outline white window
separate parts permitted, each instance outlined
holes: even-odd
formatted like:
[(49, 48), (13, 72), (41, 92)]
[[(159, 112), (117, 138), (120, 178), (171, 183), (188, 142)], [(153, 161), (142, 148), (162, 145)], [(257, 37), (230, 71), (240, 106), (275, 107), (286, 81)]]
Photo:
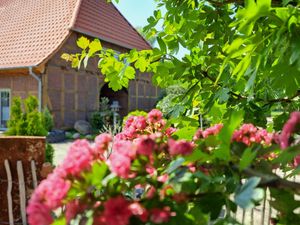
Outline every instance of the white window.
[(0, 89), (0, 130), (4, 130), (7, 126), (7, 121), (9, 120), (10, 114), (10, 100), (11, 96), (10, 91), (9, 89)]

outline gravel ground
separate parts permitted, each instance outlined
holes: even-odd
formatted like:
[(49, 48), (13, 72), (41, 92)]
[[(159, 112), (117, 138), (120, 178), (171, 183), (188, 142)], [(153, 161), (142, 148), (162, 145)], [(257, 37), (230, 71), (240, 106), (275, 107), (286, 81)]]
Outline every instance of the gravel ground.
[(62, 162), (66, 155), (69, 148), (72, 143), (72, 141), (66, 141), (61, 143), (56, 143), (50, 144), (53, 146), (54, 150), (54, 160), (53, 160), (55, 165), (59, 165)]

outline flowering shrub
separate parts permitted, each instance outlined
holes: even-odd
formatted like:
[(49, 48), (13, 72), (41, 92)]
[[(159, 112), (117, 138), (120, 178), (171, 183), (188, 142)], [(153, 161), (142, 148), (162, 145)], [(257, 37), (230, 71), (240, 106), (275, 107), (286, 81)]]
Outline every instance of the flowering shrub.
[[(146, 117), (140, 116), (133, 116), (128, 119), (122, 132), (113, 137), (108, 134), (100, 134), (92, 145), (85, 140), (76, 140), (70, 148), (67, 156), (61, 165), (56, 168), (38, 187), (33, 193), (27, 209), (29, 223), (33, 225), (60, 224), (67, 224), (80, 221), (85, 224), (114, 225), (141, 224), (206, 224), (210, 221), (217, 221), (221, 224), (234, 221), (229, 212), (235, 212), (238, 206), (245, 208), (252, 207), (261, 200), (263, 196), (260, 188), (270, 188), (274, 202), (274, 208), (281, 212), (277, 219), (285, 223), (291, 217), (296, 220), (299, 216), (292, 212), (282, 213), (286, 209), (275, 205), (288, 204), (276, 191), (272, 192), (278, 188), (288, 196), (293, 196), (295, 192), (300, 190), (299, 185), (282, 179), (272, 174), (272, 168), (283, 167), (292, 171), (299, 163), (300, 151), (293, 147), (280, 151), (276, 142), (284, 149), (293, 144), (290, 138), (296, 130), (296, 126), (300, 120), (300, 113), (293, 113), (279, 136), (268, 132), (251, 124), (244, 124), (238, 129), (240, 115), (236, 113), (226, 124), (218, 124), (204, 130), (198, 130), (192, 137), (181, 139), (179, 130), (167, 126), (162, 114), (159, 110), (153, 109)], [(219, 218), (220, 212), (225, 207), (227, 213), (225, 218)], [(273, 154), (272, 158), (264, 157)], [(266, 178), (266, 173), (271, 176)], [(247, 179), (245, 183), (240, 181)]]

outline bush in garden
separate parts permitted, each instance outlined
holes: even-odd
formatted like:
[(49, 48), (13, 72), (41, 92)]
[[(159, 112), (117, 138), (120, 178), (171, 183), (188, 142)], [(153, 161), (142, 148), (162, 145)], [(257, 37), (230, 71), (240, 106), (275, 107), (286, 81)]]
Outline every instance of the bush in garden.
[(43, 122), (45, 129), (49, 132), (53, 129), (54, 125), (53, 117), (48, 108), (46, 107), (43, 112), (43, 117), (42, 115)]
[(101, 112), (95, 112), (93, 113), (92, 113), (90, 121), (92, 128), (96, 130), (102, 128), (104, 123), (103, 120), (103, 115), (102, 117)]
[(36, 136), (43, 136), (47, 135), (47, 131), (44, 126), (43, 116), (41, 112), (38, 111), (38, 102), (37, 98), (33, 96), (29, 96), (24, 102), (25, 110), (22, 110), (21, 102), (21, 98), (19, 97), (14, 98), (12, 103), (10, 119), (8, 122), (8, 129), (6, 132), (7, 135), (13, 135)]
[(109, 99), (106, 97), (101, 97), (100, 100), (99, 105), (100, 103), (99, 111), (94, 112), (91, 116), (90, 122), (94, 130), (98, 130), (103, 128), (104, 125), (108, 125), (111, 122), (113, 114), (111, 110), (110, 111)]
[[(210, 220), (221, 224), (236, 223), (230, 212), (235, 212), (238, 206), (244, 209), (254, 207), (263, 197), (263, 189), (270, 188), (273, 206), (279, 212), (276, 219), (281, 224), (297, 224), (300, 216), (292, 211), (299, 206), (299, 201), (294, 199), (294, 195), (300, 193), (300, 184), (295, 183), (278, 177), (272, 173), (274, 168), (281, 168), (296, 174), (295, 167), (299, 165), (298, 158), (300, 154), (299, 145), (293, 139), (293, 135), (296, 131), (296, 125), (300, 123), (300, 112), (293, 113), (283, 129), (282, 134), (274, 134), (250, 124), (244, 124), (237, 129), (242, 119), (242, 113), (234, 112), (229, 121), (223, 124), (217, 124), (204, 130), (199, 130), (191, 137), (186, 135), (182, 140), (180, 129), (168, 127), (159, 110), (153, 109), (146, 117), (140, 116), (129, 117), (122, 132), (113, 137), (108, 134), (102, 134), (96, 137), (94, 145), (85, 140), (75, 141), (70, 148), (67, 156), (61, 165), (40, 184), (31, 197), (27, 210), (29, 223), (33, 225), (53, 224), (68, 224), (77, 223), (106, 225), (151, 224), (208, 224)], [(223, 207), (226, 211), (225, 218), (218, 218)], [(63, 213), (59, 215), (55, 214), (60, 207)], [(280, 150), (279, 146), (286, 150)]]
[(49, 162), (49, 163), (53, 164), (54, 150), (53, 146), (51, 144), (47, 143), (46, 145), (45, 154), (45, 162)]

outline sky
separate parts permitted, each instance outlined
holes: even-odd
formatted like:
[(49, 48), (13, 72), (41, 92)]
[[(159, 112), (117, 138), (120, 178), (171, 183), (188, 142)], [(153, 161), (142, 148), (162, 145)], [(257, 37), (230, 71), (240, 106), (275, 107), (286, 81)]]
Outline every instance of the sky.
[[(152, 16), (154, 11), (156, 8), (156, 4), (154, 0), (119, 0), (118, 4), (114, 3), (115, 5), (123, 15), (131, 24), (134, 27), (143, 27), (147, 25), (148, 24), (147, 19), (148, 17)], [(181, 58), (187, 53), (188, 53), (186, 49), (180, 48), (178, 53), (175, 55), (179, 58)], [(155, 43), (154, 47), (158, 47), (158, 43)]]
[(148, 24), (147, 23), (147, 18), (151, 16), (156, 7), (154, 0), (120, 0), (118, 4), (115, 3), (115, 5), (131, 24), (135, 27), (143, 27)]

